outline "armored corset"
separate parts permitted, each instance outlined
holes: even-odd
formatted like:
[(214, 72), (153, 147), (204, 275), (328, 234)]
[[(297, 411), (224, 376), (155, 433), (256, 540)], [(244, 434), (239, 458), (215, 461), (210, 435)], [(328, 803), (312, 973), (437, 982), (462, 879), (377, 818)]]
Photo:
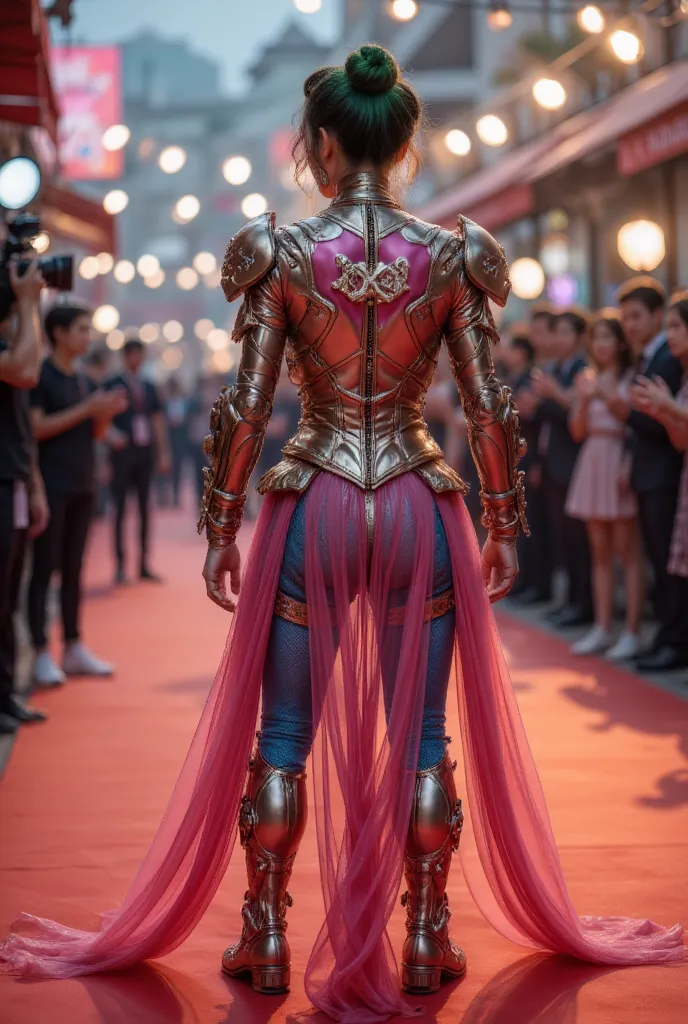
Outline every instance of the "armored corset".
[(454, 235), (413, 219), (391, 204), (371, 202), (334, 204), (326, 213), (277, 232), (278, 265), (285, 299), (289, 336), (286, 350), (290, 379), (298, 385), (303, 413), (297, 434), (284, 447), (286, 461), (268, 472), (258, 485), (262, 491), (282, 486), (285, 475), (291, 487), (299, 473), (292, 460), (308, 463), (302, 469), (304, 485), (318, 466), (339, 473), (369, 491), (410, 468), (420, 471), (434, 489), (464, 490), (461, 479), (442, 459), (442, 451), (429, 434), (423, 415), (426, 392), (433, 377), (450, 302), (450, 282), (460, 256), (460, 244)]

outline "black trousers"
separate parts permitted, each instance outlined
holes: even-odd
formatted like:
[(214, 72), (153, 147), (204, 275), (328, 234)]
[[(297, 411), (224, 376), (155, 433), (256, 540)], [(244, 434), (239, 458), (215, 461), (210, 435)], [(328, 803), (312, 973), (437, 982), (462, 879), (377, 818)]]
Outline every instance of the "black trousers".
[(47, 494), (50, 516), (48, 528), (34, 542), (32, 572), (28, 595), (28, 616), (33, 647), (40, 648), (46, 646), (46, 601), (51, 578), (55, 571), (61, 574), (61, 610), (64, 640), (68, 643), (80, 639), (79, 625), (81, 598), (81, 577), (86, 543), (93, 513), (94, 499), (92, 493), (80, 494), (59, 493), (48, 489)]
[(673, 526), (678, 497), (677, 487), (658, 489), (639, 494), (638, 498), (640, 526), (646, 553), (651, 563), (654, 577), (654, 612), (659, 627), (655, 642), (656, 646), (669, 645), (688, 652), (688, 579), (671, 575), (667, 571)]
[(591, 571), (591, 560), (586, 528), (584, 522), (565, 515), (565, 507), (569, 484), (556, 482), (546, 477), (544, 482), (549, 521), (553, 542), (553, 548), (556, 564), (564, 570), (567, 578), (567, 595), (565, 603), (578, 606), (587, 613), (592, 611)]
[(16, 644), (14, 625), (14, 615), (17, 609), (27, 541), (27, 530), (14, 528), (14, 483), (2, 481), (0, 485), (0, 711), (6, 712), (10, 710), (9, 700), (15, 691)]
[(520, 569), (519, 582), (521, 590), (534, 588), (544, 600), (551, 596), (552, 577), (555, 559), (552, 550), (552, 540), (544, 486), (532, 486), (526, 482), (527, 517), (531, 533), (529, 538), (522, 531), (518, 537), (517, 548)]
[(154, 474), (154, 463), (152, 447), (137, 447), (132, 445), (122, 451), (112, 452), (112, 494), (115, 507), (114, 534), (115, 554), (119, 568), (124, 567), (125, 557), (123, 534), (124, 521), (128, 494), (133, 490), (136, 494), (139, 512), (140, 540), (140, 568), (145, 569), (147, 565), (149, 535), (150, 497), (151, 482)]

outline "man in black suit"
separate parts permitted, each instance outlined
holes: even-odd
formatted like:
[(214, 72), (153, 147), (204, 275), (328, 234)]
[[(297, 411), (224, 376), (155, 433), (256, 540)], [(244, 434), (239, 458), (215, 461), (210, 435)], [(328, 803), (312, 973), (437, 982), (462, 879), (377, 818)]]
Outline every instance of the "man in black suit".
[(117, 566), (116, 583), (126, 582), (123, 528), (127, 496), (132, 489), (136, 492), (139, 508), (140, 536), (140, 554), (139, 573), (142, 580), (159, 582), (159, 578), (150, 570), (148, 560), (150, 484), (156, 468), (161, 475), (168, 475), (171, 467), (169, 444), (161, 400), (154, 385), (140, 375), (145, 359), (145, 345), (137, 338), (131, 338), (125, 344), (122, 351), (124, 370), (122, 374), (107, 382), (106, 387), (125, 390), (128, 397), (128, 409), (115, 417), (106, 438), (111, 451), (113, 501), (115, 506), (115, 524), (114, 535)]
[[(645, 548), (653, 569), (655, 614), (659, 628), (652, 648), (637, 661), (642, 670), (665, 670), (688, 665), (688, 609), (681, 579), (667, 573), (671, 535), (676, 508), (683, 455), (673, 447), (663, 426), (649, 416), (628, 406), (620, 396), (609, 408), (629, 425), (629, 443), (632, 459), (631, 484), (638, 497), (640, 526)], [(670, 352), (663, 331), (666, 296), (661, 284), (652, 278), (640, 277), (628, 281), (618, 294), (624, 331), (635, 356), (637, 373), (649, 378), (662, 377), (675, 395), (680, 386), (682, 375), (681, 363)]]
[(574, 626), (592, 621), (592, 602), (589, 547), (584, 523), (564, 514), (567, 492), (580, 447), (572, 438), (568, 428), (568, 420), (575, 378), (587, 364), (582, 350), (588, 322), (575, 310), (568, 310), (555, 316), (553, 333), (556, 361), (550, 372), (537, 372), (532, 387), (540, 399), (538, 414), (542, 424), (539, 445), (542, 456), (542, 478), (557, 562), (565, 571), (567, 579), (567, 596), (563, 605), (548, 617), (557, 626)]

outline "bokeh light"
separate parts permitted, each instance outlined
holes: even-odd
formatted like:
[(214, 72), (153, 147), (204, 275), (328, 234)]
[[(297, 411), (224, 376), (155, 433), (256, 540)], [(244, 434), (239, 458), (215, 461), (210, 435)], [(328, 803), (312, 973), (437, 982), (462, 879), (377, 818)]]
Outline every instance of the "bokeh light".
[(543, 268), (537, 260), (527, 257), (516, 259), (509, 270), (514, 294), (521, 299), (528, 300), (534, 299), (541, 295), (545, 285), (545, 276)]
[(94, 256), (88, 256), (83, 259), (79, 265), (79, 275), (85, 280), (92, 280), (97, 277), (99, 272), (98, 267), (98, 259)]
[(183, 362), (184, 354), (182, 350), (178, 348), (173, 348), (163, 351), (161, 358), (166, 367), (171, 370), (175, 370), (179, 368)]
[(176, 282), (179, 288), (186, 291), (193, 289), (198, 283), (199, 277), (196, 271), (190, 267), (184, 267), (179, 270), (176, 275)]
[(217, 260), (213, 253), (205, 251), (198, 252), (193, 260), (193, 266), (199, 274), (208, 274), (215, 270), (217, 266)]
[(157, 289), (164, 283), (166, 275), (162, 269), (160, 269), (144, 278), (144, 283), (146, 287), (153, 289)]
[(578, 11), (577, 16), (577, 21), (581, 29), (591, 34), (598, 34), (602, 33), (605, 27), (605, 17), (601, 10), (595, 5), (589, 4)]
[(412, 20), (418, 14), (418, 3), (414, 0), (392, 0), (390, 7), (390, 12), (396, 20), (404, 22)]
[(637, 35), (629, 31), (623, 30), (616, 30), (610, 37), (610, 44), (613, 51), (616, 56), (622, 63), (631, 64), (637, 63), (642, 58), (642, 45), (640, 40)]
[(556, 110), (561, 108), (566, 101), (567, 97), (566, 91), (560, 82), (554, 79), (543, 78), (536, 81), (533, 86), (532, 91), (533, 96), (536, 101), (543, 109), (550, 110)]
[(109, 253), (105, 252), (101, 252), (96, 257), (98, 265), (98, 273), (104, 275), (109, 273), (114, 268), (114, 257)]
[(458, 129), (452, 129), (446, 133), (444, 141), (446, 148), (453, 154), (457, 156), (465, 156), (470, 152), (472, 143), (469, 136), (464, 132)]
[(216, 352), (229, 347), (230, 341), (230, 335), (226, 330), (219, 328), (215, 328), (207, 334), (206, 343), (210, 350)]
[(179, 146), (174, 145), (165, 147), (161, 152), (158, 161), (159, 167), (167, 174), (173, 174), (179, 172), (185, 165), (187, 158), (186, 150)]
[(50, 235), (46, 232), (42, 231), (37, 234), (32, 241), (32, 246), (35, 251), (40, 254), (44, 253), (48, 248), (50, 244)]
[(496, 115), (492, 114), (488, 114), (481, 117), (476, 124), (476, 130), (478, 135), (482, 142), (489, 146), (496, 147), (503, 145), (508, 140), (508, 133), (505, 123)]
[(648, 220), (638, 220), (625, 224), (619, 231), (617, 237), (617, 243), (619, 255), (626, 265), (636, 271), (654, 271), (664, 259), (666, 252), (664, 231), (659, 224)]
[(131, 136), (131, 131), (126, 125), (120, 124), (109, 126), (102, 135), (102, 145), (105, 150), (113, 152), (122, 149), (127, 143)]
[(92, 323), (95, 330), (103, 334), (107, 334), (117, 328), (120, 318), (120, 314), (116, 307), (109, 304), (105, 304), (98, 307), (94, 312), (92, 318)]
[(143, 254), (137, 261), (136, 268), (141, 277), (145, 278), (151, 276), (160, 270), (160, 261), (154, 254)]
[(198, 320), (194, 326), (194, 332), (197, 338), (201, 340), (206, 340), (209, 334), (215, 327), (213, 321), (207, 318), (203, 318)]
[(105, 341), (108, 348), (113, 351), (116, 351), (122, 348), (126, 340), (124, 331), (118, 329), (114, 329), (107, 334)]
[(194, 219), (198, 214), (200, 210), (200, 201), (194, 194), (188, 194), (181, 197), (176, 203), (174, 209), (175, 218), (181, 223), (187, 223)]
[(183, 336), (184, 332), (182, 324), (176, 320), (170, 320), (165, 323), (162, 328), (163, 337), (169, 342), (174, 343), (180, 341)]
[(245, 156), (230, 156), (225, 160), (222, 167), (222, 172), (225, 179), (230, 185), (242, 185), (250, 178), (252, 171), (252, 167), (250, 162)]
[(252, 219), (261, 215), (266, 212), (268, 204), (266, 197), (259, 193), (250, 193), (243, 198), (241, 205), (241, 210), (244, 216), (248, 219)]
[(117, 262), (114, 267), (113, 275), (118, 282), (124, 284), (130, 283), (134, 278), (136, 271), (134, 265), (130, 260), (122, 259)]
[(160, 335), (160, 326), (156, 323), (149, 322), (142, 325), (139, 330), (139, 336), (142, 341), (147, 344), (150, 344), (156, 341)]
[(115, 189), (108, 192), (103, 199), (103, 207), (108, 214), (115, 215), (121, 213), (128, 206), (129, 200), (128, 194), (123, 189)]

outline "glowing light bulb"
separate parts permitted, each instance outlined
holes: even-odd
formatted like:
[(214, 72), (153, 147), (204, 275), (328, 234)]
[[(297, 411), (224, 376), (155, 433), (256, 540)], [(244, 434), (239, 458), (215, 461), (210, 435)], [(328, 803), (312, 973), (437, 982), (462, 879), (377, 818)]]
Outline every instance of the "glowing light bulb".
[(534, 83), (532, 90), (533, 95), (537, 103), (543, 108), (547, 110), (556, 110), (562, 107), (566, 101), (567, 97), (566, 91), (559, 81), (552, 79), (547, 79), (543, 78)]
[(508, 132), (505, 124), (498, 116), (491, 114), (487, 114), (480, 118), (476, 125), (476, 130), (479, 137), (484, 144), (494, 147), (502, 146), (508, 139)]
[(418, 12), (418, 5), (416, 0), (392, 0), (390, 11), (392, 17), (399, 21), (406, 22), (415, 18)]
[(151, 254), (143, 254), (137, 261), (136, 268), (141, 277), (147, 278), (153, 275), (160, 271), (160, 262), (158, 258)]
[(98, 270), (99, 274), (105, 275), (113, 269), (114, 263), (114, 259), (112, 255), (106, 252), (102, 252), (96, 257), (98, 264)]
[(505, 0), (491, 0), (490, 7), (487, 16), (487, 22), (489, 29), (495, 32), (499, 32), (509, 28), (513, 22), (513, 17)]
[(242, 185), (250, 178), (252, 171), (252, 167), (250, 161), (243, 156), (232, 156), (225, 160), (222, 167), (222, 173), (227, 182), (232, 185)]
[(633, 64), (638, 62), (642, 56), (642, 45), (638, 36), (631, 32), (624, 30), (618, 30), (613, 32), (609, 40), (612, 49), (617, 58), (623, 63), (628, 64)]
[(542, 292), (545, 285), (545, 276), (543, 268), (537, 260), (526, 257), (515, 260), (510, 269), (510, 277), (514, 294), (518, 297), (527, 300), (536, 299)]
[(267, 200), (261, 193), (250, 193), (242, 199), (241, 210), (243, 214), (248, 220), (262, 215), (267, 209)]
[(209, 334), (215, 327), (213, 321), (207, 318), (203, 318), (198, 320), (194, 326), (194, 332), (197, 338), (201, 340), (206, 340)]
[(175, 343), (182, 339), (184, 333), (182, 324), (176, 320), (170, 320), (163, 325), (162, 330), (163, 337), (170, 343)]
[(131, 136), (131, 131), (126, 125), (120, 124), (109, 126), (102, 135), (102, 144), (104, 149), (108, 151), (117, 151), (123, 148), (127, 143)]
[(300, 13), (311, 15), (318, 12), (322, 6), (322, 0), (293, 0), (294, 6)]
[(79, 266), (79, 273), (82, 278), (86, 280), (92, 280), (99, 274), (97, 257), (93, 256), (88, 256), (82, 260)]
[(106, 212), (112, 215), (120, 214), (128, 206), (129, 198), (128, 194), (123, 190), (119, 189), (115, 189), (108, 192), (103, 199), (103, 206)]
[(120, 318), (119, 311), (112, 305), (106, 304), (98, 307), (94, 312), (92, 318), (93, 327), (100, 333), (106, 334), (114, 330), (118, 326)]
[(619, 230), (617, 238), (618, 251), (621, 258), (630, 268), (636, 271), (651, 271), (657, 268), (664, 258), (666, 253), (664, 232), (658, 223), (646, 220), (637, 220), (626, 224)]
[(197, 253), (193, 260), (193, 268), (200, 274), (208, 274), (215, 270), (217, 266), (217, 260), (213, 253), (202, 251)]
[(177, 273), (176, 278), (176, 282), (179, 288), (183, 290), (192, 290), (198, 283), (199, 277), (196, 271), (190, 267), (183, 267)]
[(188, 194), (181, 197), (174, 206), (174, 213), (179, 222), (186, 223), (194, 219), (198, 214), (200, 210), (200, 200), (194, 195)]
[(591, 34), (598, 34), (602, 33), (605, 27), (605, 17), (601, 10), (593, 4), (589, 4), (577, 12), (577, 21), (581, 29)]
[(164, 270), (160, 269), (144, 278), (144, 285), (149, 288), (153, 289), (157, 289), (164, 283), (166, 275)]
[(207, 334), (206, 343), (211, 351), (217, 352), (227, 348), (230, 343), (230, 337), (228, 332), (220, 328), (215, 328)]
[(136, 271), (133, 263), (126, 259), (121, 259), (115, 265), (113, 275), (116, 281), (123, 284), (129, 283), (133, 280)]
[(168, 146), (161, 151), (158, 161), (159, 166), (164, 173), (169, 174), (173, 174), (179, 172), (185, 165), (187, 158), (187, 153), (181, 146)]
[(138, 333), (141, 340), (146, 344), (150, 344), (157, 340), (160, 334), (160, 329), (158, 323), (145, 323), (140, 328)]
[(465, 156), (471, 151), (471, 141), (468, 135), (464, 132), (458, 129), (451, 129), (445, 136), (445, 145), (448, 150), (455, 155), (460, 156)]

